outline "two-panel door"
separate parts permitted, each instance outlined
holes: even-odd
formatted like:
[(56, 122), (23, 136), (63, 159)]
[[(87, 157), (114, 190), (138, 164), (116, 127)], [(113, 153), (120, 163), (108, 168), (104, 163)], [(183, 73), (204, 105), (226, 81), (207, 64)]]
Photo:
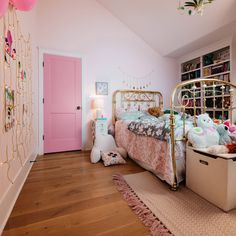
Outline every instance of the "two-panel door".
[(44, 54), (44, 153), (48, 153), (65, 151), (80, 150), (82, 145), (82, 116), (81, 112), (82, 82), (82, 63), (81, 59), (54, 55)]

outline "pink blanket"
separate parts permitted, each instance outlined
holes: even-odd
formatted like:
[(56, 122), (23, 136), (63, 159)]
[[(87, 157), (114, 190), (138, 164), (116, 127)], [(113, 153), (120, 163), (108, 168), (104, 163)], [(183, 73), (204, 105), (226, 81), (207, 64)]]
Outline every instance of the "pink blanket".
[[(115, 137), (117, 145), (122, 147), (126, 149), (130, 157), (137, 162), (143, 167), (151, 171), (161, 179), (166, 181), (167, 183), (172, 184), (174, 177), (172, 165), (170, 144), (165, 141), (161, 141), (151, 137), (147, 137), (134, 134), (133, 132), (129, 131), (127, 127), (128, 125), (127, 121), (120, 121), (122, 120), (116, 122), (115, 129)], [(178, 142), (176, 146), (177, 172), (178, 182), (182, 181), (184, 176), (185, 168), (185, 151), (183, 142)]]

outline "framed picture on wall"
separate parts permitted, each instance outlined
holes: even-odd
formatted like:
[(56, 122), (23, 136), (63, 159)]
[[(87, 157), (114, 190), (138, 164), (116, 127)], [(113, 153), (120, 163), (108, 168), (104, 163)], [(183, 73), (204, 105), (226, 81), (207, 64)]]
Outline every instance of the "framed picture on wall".
[(108, 82), (96, 82), (96, 95), (108, 95)]

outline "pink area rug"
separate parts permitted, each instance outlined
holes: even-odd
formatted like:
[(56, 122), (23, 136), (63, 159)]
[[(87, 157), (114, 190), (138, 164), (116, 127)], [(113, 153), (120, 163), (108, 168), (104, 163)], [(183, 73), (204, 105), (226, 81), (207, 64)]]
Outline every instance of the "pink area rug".
[(178, 191), (174, 192), (169, 189), (167, 185), (162, 182), (149, 172), (142, 172), (137, 174), (125, 175), (123, 176), (119, 174), (113, 176), (114, 181), (117, 185), (117, 189), (122, 193), (124, 198), (133, 211), (146, 226), (150, 228), (151, 234), (157, 236), (165, 236), (169, 235), (184, 236), (231, 236), (236, 235), (236, 210), (226, 213), (200, 197), (185, 187), (181, 187)]

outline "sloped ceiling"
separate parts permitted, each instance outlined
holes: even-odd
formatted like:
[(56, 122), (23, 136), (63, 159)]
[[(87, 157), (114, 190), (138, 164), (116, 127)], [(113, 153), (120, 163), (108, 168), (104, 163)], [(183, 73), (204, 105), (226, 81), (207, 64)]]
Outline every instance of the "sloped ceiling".
[(236, 32), (236, 0), (216, 0), (211, 4), (206, 7), (203, 16), (189, 16), (177, 10), (179, 0), (96, 0), (101, 4), (126, 25), (161, 55), (166, 56), (179, 57), (191, 50), (196, 50), (194, 47), (203, 45), (210, 42), (216, 38), (219, 40)]

